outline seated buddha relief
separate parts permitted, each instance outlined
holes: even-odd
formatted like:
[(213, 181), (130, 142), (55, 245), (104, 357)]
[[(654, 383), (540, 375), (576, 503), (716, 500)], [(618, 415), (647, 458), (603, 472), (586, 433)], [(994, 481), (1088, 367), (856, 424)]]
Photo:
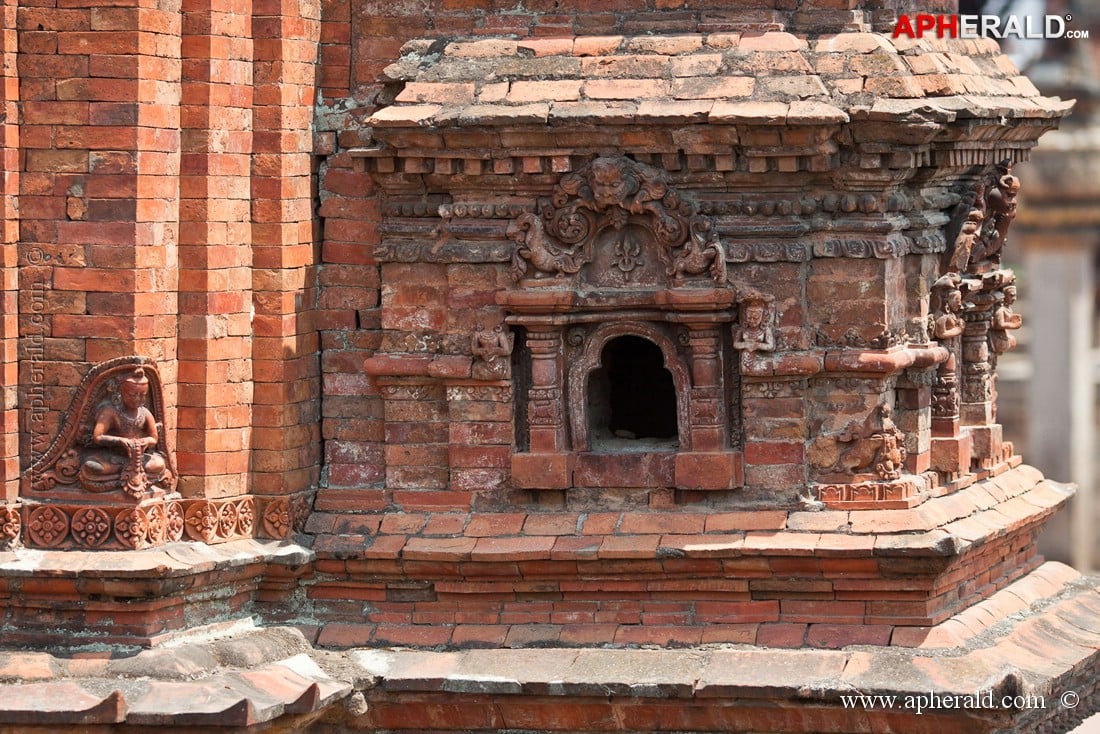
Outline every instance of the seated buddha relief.
[(68, 494), (75, 490), (96, 493), (120, 492), (136, 500), (173, 490), (175, 479), (162, 429), (163, 401), (159, 374), (152, 361), (141, 357), (125, 357), (97, 365), (84, 379), (78, 388), (72, 404), (63, 417), (59, 434), (41, 459), (33, 464), (27, 474), (32, 489), (40, 491), (58, 490)]

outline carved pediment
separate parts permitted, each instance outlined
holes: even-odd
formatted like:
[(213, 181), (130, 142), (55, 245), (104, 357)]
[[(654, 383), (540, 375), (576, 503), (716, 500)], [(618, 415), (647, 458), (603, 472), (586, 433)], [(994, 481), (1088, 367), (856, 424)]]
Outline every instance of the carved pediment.
[(508, 228), (508, 236), (517, 244), (512, 259), (512, 274), (516, 282), (553, 279), (606, 288), (666, 288), (697, 284), (709, 286), (726, 283), (725, 253), (711, 218), (700, 214), (696, 202), (669, 184), (664, 172), (622, 156), (597, 158), (581, 169), (562, 178), (550, 199), (540, 202), (539, 213), (522, 213)]

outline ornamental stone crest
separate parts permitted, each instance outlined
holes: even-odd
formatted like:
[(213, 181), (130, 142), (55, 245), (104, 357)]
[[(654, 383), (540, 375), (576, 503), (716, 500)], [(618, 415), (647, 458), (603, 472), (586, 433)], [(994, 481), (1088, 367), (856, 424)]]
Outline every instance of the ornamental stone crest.
[(597, 158), (583, 168), (562, 178), (550, 199), (540, 202), (539, 213), (524, 212), (508, 227), (508, 235), (516, 244), (512, 259), (512, 274), (515, 281), (578, 278), (595, 287), (668, 287), (725, 284), (726, 275), (725, 251), (711, 218), (699, 213), (697, 203), (671, 186), (662, 171), (620, 156)]

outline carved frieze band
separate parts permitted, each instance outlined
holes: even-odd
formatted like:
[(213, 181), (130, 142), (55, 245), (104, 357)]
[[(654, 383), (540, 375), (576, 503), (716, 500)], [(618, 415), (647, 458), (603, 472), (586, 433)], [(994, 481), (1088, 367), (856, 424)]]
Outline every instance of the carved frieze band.
[[(98, 550), (130, 550), (147, 548), (184, 540), (213, 544), (256, 537), (282, 539), (303, 528), (309, 507), (303, 497), (263, 499), (246, 496), (216, 500), (159, 498), (145, 501), (136, 506), (71, 504), (67, 503), (29, 504), (20, 508), (0, 506), (0, 540), (10, 545), (22, 538), (28, 547)], [(257, 524), (257, 503), (263, 509)]]

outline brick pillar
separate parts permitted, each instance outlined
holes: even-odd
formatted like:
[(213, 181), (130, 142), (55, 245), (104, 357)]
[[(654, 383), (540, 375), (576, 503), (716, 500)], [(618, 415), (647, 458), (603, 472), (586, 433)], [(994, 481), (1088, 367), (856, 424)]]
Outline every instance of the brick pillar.
[(255, 307), (253, 353), (255, 392), (252, 462), (254, 493), (280, 496), (305, 490), (317, 485), (320, 459), (318, 334), (313, 316), (315, 305), (316, 253), (312, 191), (312, 137), (313, 99), (320, 28), (320, 6), (313, 0), (258, 0), (253, 4), (254, 72), (254, 140), (252, 170), (253, 303)]
[(181, 475), (180, 490), (185, 496), (214, 498), (240, 495), (249, 492), (250, 430), (253, 393), (251, 355), (251, 176), (253, 54), (251, 4), (183, 0), (183, 49), (181, 193), (179, 357), (180, 386), (177, 464)]
[[(92, 0), (72, 0), (59, 9), (48, 3), (19, 9), (20, 143), (24, 153), (24, 173), (20, 179), (21, 220), (20, 225), (20, 292), (35, 300), (34, 313), (21, 320), (21, 400), (31, 418), (40, 417), (27, 437), (25, 464), (55, 435), (61, 411), (69, 407), (74, 387), (92, 364), (125, 355), (139, 354), (157, 360), (165, 387), (169, 435), (175, 427), (179, 137), (180, 15), (172, 0), (117, 0), (108, 7)], [(41, 414), (31, 408), (35, 399), (44, 402)]]
[[(19, 465), (17, 394), (18, 376), (18, 272), (17, 268), (18, 214), (16, 206), (19, 178), (18, 78), (16, 72), (17, 37), (15, 0), (6, 0), (0, 7), (3, 19), (0, 31), (0, 100), (4, 118), (0, 125), (0, 230), (0, 375), (0, 494), (0, 505), (15, 501), (17, 496)], [(0, 531), (0, 544), (9, 539)]]

